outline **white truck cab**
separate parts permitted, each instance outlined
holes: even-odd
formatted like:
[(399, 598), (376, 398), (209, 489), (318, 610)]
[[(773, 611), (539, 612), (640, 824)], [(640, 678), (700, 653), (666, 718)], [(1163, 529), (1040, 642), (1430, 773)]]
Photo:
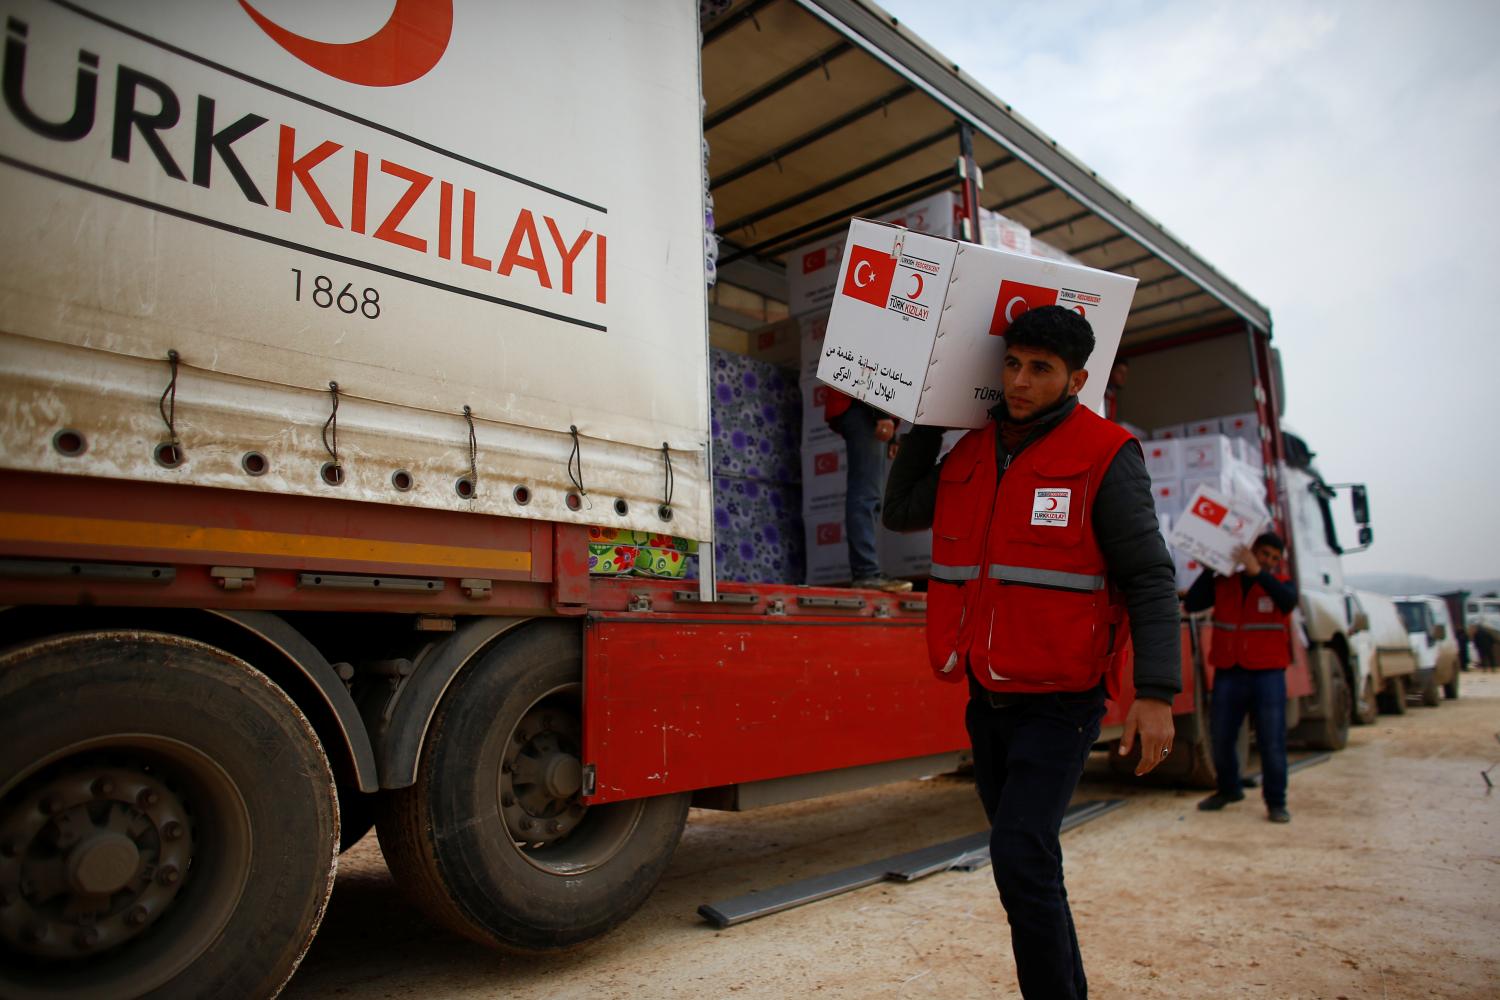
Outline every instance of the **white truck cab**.
[(1416, 685), (1424, 705), (1434, 706), (1439, 703), (1439, 685), (1449, 698), (1457, 698), (1459, 685), (1458, 648), (1446, 605), (1443, 599), (1430, 595), (1397, 596), (1396, 606), (1408, 634), (1408, 640), (1417, 660)]

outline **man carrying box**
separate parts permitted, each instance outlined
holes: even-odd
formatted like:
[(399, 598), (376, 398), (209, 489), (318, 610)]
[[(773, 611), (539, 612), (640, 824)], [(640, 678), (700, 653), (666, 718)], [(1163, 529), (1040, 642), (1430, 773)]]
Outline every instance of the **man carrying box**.
[(1213, 608), (1212, 637), (1209, 661), (1214, 670), (1210, 723), (1218, 790), (1198, 803), (1199, 810), (1216, 811), (1243, 798), (1236, 739), (1248, 711), (1253, 716), (1263, 772), (1262, 789), (1269, 820), (1286, 824), (1291, 818), (1286, 806), (1287, 774), (1285, 709), (1286, 703), (1285, 673), (1290, 661), (1289, 616), (1299, 602), (1295, 585), (1274, 575), (1282, 560), (1286, 543), (1275, 532), (1264, 532), (1251, 547), (1238, 549), (1235, 554), (1244, 570), (1231, 576), (1219, 576), (1207, 568), (1185, 595), (1184, 607), (1190, 614)]
[(1179, 621), (1173, 565), (1161, 536), (1142, 451), (1132, 435), (1077, 403), (1095, 338), (1088, 322), (1074, 310), (1046, 305), (1022, 313), (1005, 331), (1002, 400), (985, 426), (966, 434), (940, 464), (941, 428), (918, 426), (905, 436), (887, 482), (883, 523), (897, 531), (934, 530), (927, 635), (931, 665), (938, 678), (970, 686), (966, 723), (973, 747), (977, 789), (991, 825), (992, 870), (1008, 917), (1021, 992), (1028, 998), (1084, 998), (1088, 990), (1063, 878), (1059, 825), (1101, 726), (1107, 690), (1127, 648), (1126, 619), (1135, 653), (1135, 700), (1128, 714), (1119, 752), (1127, 754), (1139, 739), (1141, 775), (1169, 755), (1174, 731), (1170, 702), (1181, 687)]

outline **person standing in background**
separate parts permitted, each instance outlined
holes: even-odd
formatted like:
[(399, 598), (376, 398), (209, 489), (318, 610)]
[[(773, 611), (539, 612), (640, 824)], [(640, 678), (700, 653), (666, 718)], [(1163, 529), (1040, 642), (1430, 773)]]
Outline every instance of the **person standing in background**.
[(845, 505), (845, 529), (853, 587), (895, 593), (909, 592), (912, 588), (911, 581), (888, 578), (880, 572), (877, 544), (877, 523), (883, 486), (884, 459), (896, 430), (896, 421), (860, 400), (830, 388), (824, 414), (830, 427), (842, 436), (846, 444), (847, 482)]
[(1248, 712), (1253, 719), (1263, 772), (1262, 793), (1270, 821), (1285, 824), (1291, 818), (1286, 806), (1287, 774), (1286, 745), (1286, 672), (1291, 656), (1289, 618), (1298, 601), (1295, 585), (1275, 575), (1285, 553), (1285, 542), (1275, 532), (1265, 532), (1248, 548), (1242, 547), (1234, 554), (1244, 569), (1230, 576), (1219, 576), (1207, 568), (1187, 592), (1183, 606), (1189, 614), (1213, 608), (1212, 633), (1209, 661), (1214, 670), (1210, 722), (1218, 791), (1197, 803), (1200, 811), (1217, 811), (1244, 798), (1236, 740)]

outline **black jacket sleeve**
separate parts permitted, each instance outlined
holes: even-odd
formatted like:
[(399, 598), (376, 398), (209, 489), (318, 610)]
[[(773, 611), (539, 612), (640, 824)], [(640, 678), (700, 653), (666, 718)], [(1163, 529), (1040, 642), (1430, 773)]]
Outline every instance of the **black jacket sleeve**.
[(1216, 576), (1212, 570), (1204, 569), (1186, 593), (1183, 603), (1186, 611), (1191, 614), (1201, 612), (1209, 609), (1214, 605), (1216, 596), (1215, 582)]
[(1262, 569), (1261, 573), (1256, 577), (1256, 581), (1271, 599), (1279, 611), (1285, 614), (1289, 614), (1297, 607), (1298, 597), (1295, 585), (1288, 581), (1282, 581), (1273, 576), (1268, 570)]
[(942, 446), (943, 429), (938, 427), (918, 425), (903, 436), (895, 459), (889, 472), (883, 501), (882, 524), (892, 531), (912, 532), (930, 529), (934, 519), (941, 463), (936, 460)]
[(1137, 696), (1169, 701), (1182, 689), (1181, 672), (1180, 615), (1175, 585), (1175, 570), (1162, 535), (1153, 502), (1149, 477), (1139, 445), (1133, 441), (1122, 447), (1106, 472), (1097, 491), (1092, 512), (1095, 533), (1113, 582), (1122, 592), (1129, 614), (1134, 653), (1134, 682)]

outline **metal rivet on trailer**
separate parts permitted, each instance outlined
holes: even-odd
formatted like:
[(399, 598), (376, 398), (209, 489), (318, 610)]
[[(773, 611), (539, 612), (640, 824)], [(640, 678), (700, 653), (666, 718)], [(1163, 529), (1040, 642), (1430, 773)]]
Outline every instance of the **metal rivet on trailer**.
[(475, 489), (474, 482), (469, 476), (463, 476), (458, 479), (455, 484), (455, 491), (460, 498), (467, 500), (473, 499), (475, 495)]
[(413, 476), (409, 471), (402, 469), (398, 469), (392, 473), (391, 480), (392, 487), (399, 492), (406, 492), (411, 490), (414, 484)]
[(65, 428), (56, 432), (52, 439), (53, 446), (56, 451), (66, 457), (77, 457), (85, 453), (87, 449), (87, 440), (84, 434), (76, 429)]
[(164, 468), (173, 469), (180, 467), (185, 461), (185, 453), (180, 446), (171, 442), (162, 442), (156, 446), (153, 452), (153, 457), (156, 463)]
[(513, 491), (513, 498), (516, 503), (521, 506), (527, 506), (531, 500), (531, 492), (527, 486), (523, 485), (517, 485)]
[(320, 470), (320, 475), (324, 483), (331, 486), (341, 486), (345, 479), (345, 474), (340, 463), (330, 461), (323, 464)]
[(567, 507), (574, 512), (581, 510), (583, 504), (581, 496), (575, 492), (570, 492), (566, 494), (565, 501)]
[(662, 521), (670, 522), (673, 518), (673, 509), (668, 505), (663, 504), (658, 507), (658, 516)]
[(613, 507), (616, 514), (623, 517), (628, 514), (628, 502), (622, 498), (617, 498), (614, 502)]
[(242, 455), (241, 462), (242, 469), (250, 476), (258, 477), (263, 475), (268, 471), (269, 465), (268, 459), (260, 452), (252, 450), (246, 452)]

